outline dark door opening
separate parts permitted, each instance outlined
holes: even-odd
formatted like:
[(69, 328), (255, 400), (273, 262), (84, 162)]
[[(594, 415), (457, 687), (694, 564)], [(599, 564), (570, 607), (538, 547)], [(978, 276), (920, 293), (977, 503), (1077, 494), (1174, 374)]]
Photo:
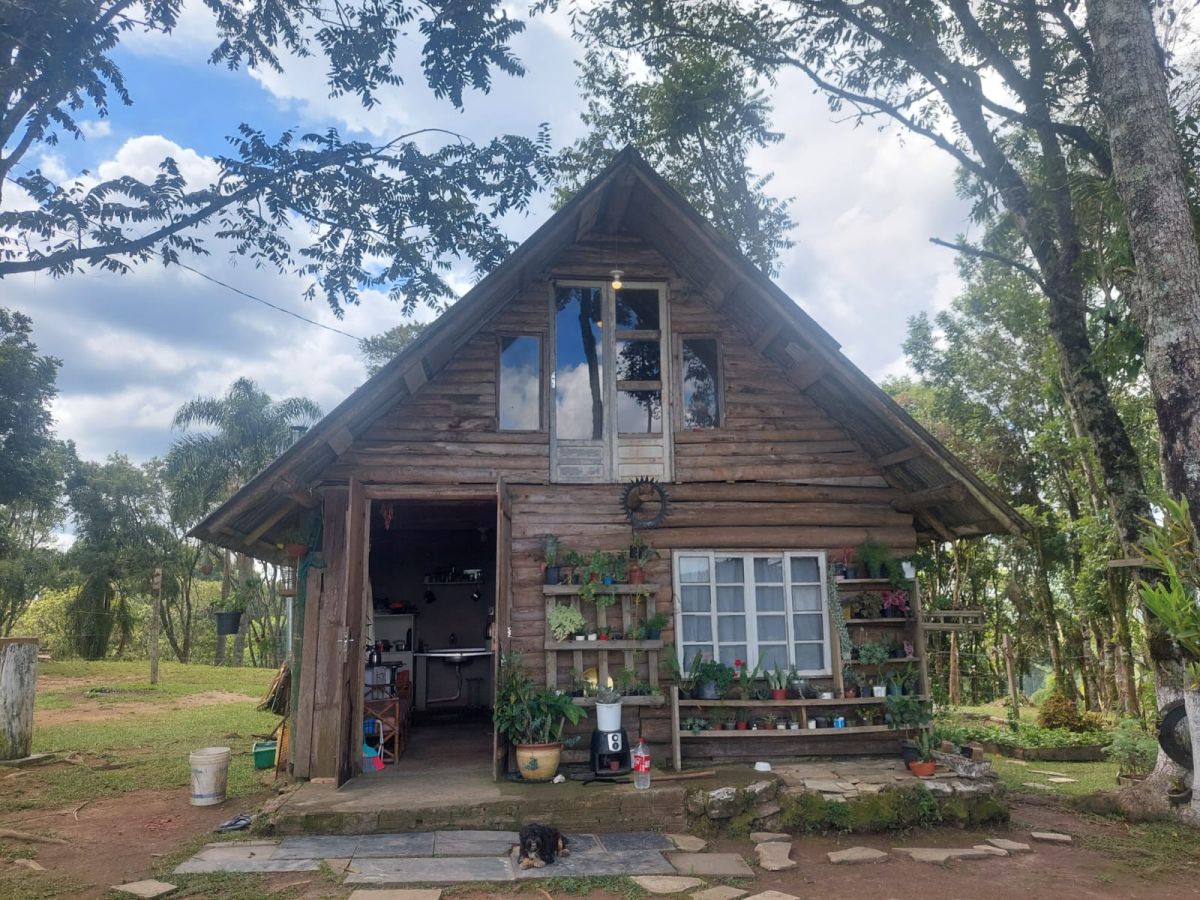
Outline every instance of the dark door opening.
[[(493, 633), (496, 616), (497, 545), (495, 500), (454, 501), (376, 500), (372, 502), (365, 643), (368, 655), (364, 680), (364, 772), (400, 772), (442, 768), (490, 770), (492, 765)], [(391, 712), (389, 703), (373, 704), (372, 697), (399, 699), (401, 719), (395, 741), (384, 717), (372, 722), (372, 710)], [(382, 767), (370, 757), (378, 749)]]

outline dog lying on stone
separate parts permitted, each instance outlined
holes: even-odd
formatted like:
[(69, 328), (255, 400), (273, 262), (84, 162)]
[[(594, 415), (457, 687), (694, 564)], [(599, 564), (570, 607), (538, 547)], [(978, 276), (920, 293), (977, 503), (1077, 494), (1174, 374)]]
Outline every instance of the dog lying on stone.
[(540, 868), (555, 862), (556, 855), (569, 856), (569, 851), (566, 837), (557, 829), (548, 825), (537, 823), (531, 823), (522, 827), (519, 834), (518, 864), (520, 868)]

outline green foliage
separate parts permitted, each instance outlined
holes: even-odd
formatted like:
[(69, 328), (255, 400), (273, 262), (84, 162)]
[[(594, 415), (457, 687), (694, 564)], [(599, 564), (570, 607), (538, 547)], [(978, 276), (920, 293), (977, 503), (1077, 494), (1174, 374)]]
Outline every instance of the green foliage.
[(866, 641), (858, 646), (858, 651), (859, 661), (865, 664), (872, 665), (880, 664), (887, 661), (890, 657), (890, 652), (887, 644), (882, 641)]
[[(269, 134), (252, 123), (242, 123), (214, 161), (214, 180), (190, 183), (172, 158), (162, 160), (154, 177), (84, 178), (60, 184), (24, 157), (67, 137), (84, 137), (76, 118), (83, 107), (108, 117), (112, 95), (132, 104), (120, 65), (123, 38), (132, 31), (171, 34), (177, 30), (183, 0), (141, 0), (100, 8), (91, 0), (45, 0), (36, 16), (10, 17), (5, 38), (21, 51), (12, 58), (0, 95), (0, 130), (7, 138), (0, 176), (21, 186), (33, 202), (10, 203), (0, 214), (0, 277), (32, 270), (63, 276), (84, 267), (123, 273), (144, 262), (176, 263), (182, 256), (210, 254), (213, 241), (197, 235), (200, 226), (218, 227), (216, 242), (260, 265), (307, 279), (309, 297), (321, 294), (336, 312), (358, 301), (363, 290), (380, 290), (403, 302), (408, 313), (418, 304), (437, 305), (456, 296), (444, 276), (452, 259), (470, 259), (481, 274), (493, 268), (512, 248), (494, 222), (511, 210), (521, 210), (552, 174), (547, 130), (534, 137), (506, 135), (481, 143), (435, 128), (420, 128), (376, 143), (345, 139), (334, 129)], [(272, 0), (208, 0), (197, 8), (211, 16), (216, 35), (210, 63), (281, 71), (289, 58), (322, 68), (331, 96), (354, 97), (368, 110), (403, 85), (398, 58), (417, 60), (429, 90), (461, 109), (466, 90), (489, 91), (494, 73), (524, 74), (509, 44), (525, 28), (496, 1), (429, 5), (401, 0), (346, 0), (332, 14), (317, 4)], [(293, 217), (306, 225), (289, 230)]]
[(1073, 731), (1079, 731), (1083, 730), (1077, 703), (1055, 692), (1044, 699), (1038, 713), (1038, 724), (1040, 728), (1057, 729), (1065, 729)]
[(1200, 564), (1200, 545), (1185, 497), (1175, 501), (1166, 497), (1163, 502), (1163, 524), (1147, 523), (1142, 552), (1149, 566), (1162, 573), (1162, 577), (1156, 581), (1145, 580), (1139, 586), (1140, 594), (1146, 607), (1193, 664), (1193, 678), (1200, 683)]
[(1125, 718), (1120, 721), (1116, 729), (1112, 732), (1111, 741), (1105, 752), (1111, 761), (1117, 763), (1122, 774), (1139, 775), (1149, 773), (1155, 766), (1159, 749), (1156, 738), (1147, 733), (1141, 721), (1133, 718)]
[(885, 702), (885, 719), (892, 730), (909, 730), (922, 728), (930, 723), (932, 716), (932, 711), (928, 702), (917, 699), (909, 695), (887, 695)]
[(714, 684), (719, 695), (723, 696), (728, 691), (734, 680), (734, 671), (717, 660), (704, 660), (700, 658), (698, 663), (694, 660), (691, 672), (696, 684), (710, 682)]
[(581, 612), (569, 606), (560, 604), (551, 609), (548, 619), (548, 624), (557, 641), (564, 641), (585, 628), (586, 622)]
[(531, 678), (522, 670), (520, 656), (507, 653), (502, 660), (494, 710), (494, 721), (497, 729), (513, 745), (552, 743), (560, 740), (565, 723), (577, 724), (584, 717), (584, 710), (574, 704), (569, 696), (537, 688)]
[(394, 326), (386, 331), (360, 340), (358, 348), (369, 376), (374, 375), (418, 338), (424, 330), (427, 323), (413, 322)]
[(939, 737), (957, 744), (962, 744), (978, 741), (1011, 748), (1026, 749), (1078, 747), (1107, 745), (1110, 737), (1104, 732), (1075, 732), (1064, 729), (1048, 729), (1024, 723), (1020, 724), (1015, 732), (998, 726), (974, 723), (967, 723), (939, 720), (936, 728)]
[[(781, 802), (783, 828), (790, 832), (810, 834), (830, 832), (846, 832), (863, 833), (901, 831), (913, 828), (929, 829), (943, 823), (943, 812), (934, 794), (921, 786), (892, 788), (840, 802), (833, 802), (814, 792), (785, 795)], [(967, 818), (975, 818), (977, 814), (968, 814)]]

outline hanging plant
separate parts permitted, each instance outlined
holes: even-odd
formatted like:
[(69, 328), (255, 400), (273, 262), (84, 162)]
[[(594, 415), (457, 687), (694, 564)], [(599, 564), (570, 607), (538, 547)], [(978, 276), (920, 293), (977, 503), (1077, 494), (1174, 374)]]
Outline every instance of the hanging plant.
[(848, 661), (851, 657), (852, 645), (844, 617), (836, 579), (827, 577), (827, 607), (831, 622), (836, 630), (841, 651), (841, 658)]

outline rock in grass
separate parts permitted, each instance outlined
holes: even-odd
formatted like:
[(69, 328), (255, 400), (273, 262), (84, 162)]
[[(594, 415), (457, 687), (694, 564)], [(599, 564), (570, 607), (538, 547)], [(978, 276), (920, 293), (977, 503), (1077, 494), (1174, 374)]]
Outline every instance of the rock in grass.
[(1026, 843), (1014, 841), (1002, 838), (988, 838), (987, 843), (999, 849), (1001, 849), (1011, 854), (1024, 853), (1028, 853), (1032, 852), (1030, 845)]
[(831, 852), (827, 854), (830, 863), (846, 865), (884, 862), (890, 858), (886, 852), (867, 847), (852, 847), (844, 850)]
[(783, 871), (795, 868), (796, 862), (790, 858), (791, 842), (773, 842), (760, 843), (755, 847), (759, 866), (767, 871)]
[(1036, 841), (1065, 845), (1070, 845), (1073, 841), (1071, 836), (1059, 833), (1051, 832), (1031, 832), (1031, 838)]
[(692, 877), (652, 875), (634, 876), (631, 880), (648, 893), (666, 895), (680, 893), (696, 888), (704, 886), (705, 882), (700, 879)]
[(140, 898), (148, 898), (148, 900), (166, 895), (176, 890), (176, 886), (171, 884), (152, 879), (148, 879), (112, 887), (115, 892), (128, 894)]

